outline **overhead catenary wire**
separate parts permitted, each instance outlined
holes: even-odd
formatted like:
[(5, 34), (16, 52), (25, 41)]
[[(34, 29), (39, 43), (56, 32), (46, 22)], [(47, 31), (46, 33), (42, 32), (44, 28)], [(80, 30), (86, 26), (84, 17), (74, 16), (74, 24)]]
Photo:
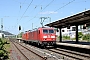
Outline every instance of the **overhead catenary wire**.
[[(61, 9), (74, 2), (76, 0), (71, 0), (73, 1), (70, 1), (62, 6), (55, 10), (54, 12), (56, 12)], [(47, 14), (50, 15), (52, 14)]]
[[(30, 14), (39, 6), (41, 5), (35, 5), (33, 10), (32, 10)], [(44, 0), (42, 0), (39, 4), (43, 3)], [(35, 16), (32, 18), (37, 18)], [(26, 22), (22, 23), (23, 24)], [(29, 22), (28, 20), (27, 22)], [(32, 3), (32, 5), (33, 5), (33, 4)], [(24, 27), (23, 26), (23, 28), (24, 28)]]
[(19, 21), (20, 21), (26, 12), (32, 3), (34, 1), (32, 0), (25, 11), (21, 17)]
[[(19, 1), (15, 0), (12, 0), (16, 2), (16, 3), (20, 3), (24, 5), (25, 4), (29, 4), (24, 2), (22, 3), (18, 0)], [(23, 0), (25, 1), (27, 0)]]
[[(75, 1), (76, 0), (73, 0), (69, 2), (68, 3), (54, 11), (57, 11), (61, 9), (62, 8), (63, 8), (71, 3)], [(41, 11), (45, 10), (54, 0), (53, 0), (43, 8), (42, 7), (41, 5)], [(38, 16), (38, 14), (36, 14), (33, 18), (26, 22), (28, 22), (32, 20)]]
[[(72, 2), (76, 3), (80, 3), (80, 2), (73, 2), (76, 0), (73, 0), (69, 2), (59, 8), (54, 11), (55, 12), (59, 10), (72, 3), (74, 3)], [(84, 1), (80, 1), (83, 2), (88, 2), (86, 0)], [(86, 11), (86, 6), (85, 9)], [(50, 15), (49, 13), (48, 15)]]
[(53, 0), (42, 9), (42, 8), (41, 6), (42, 11), (46, 9), (51, 3), (53, 3), (54, 0)]
[[(53, 0), (43, 8), (42, 7), (41, 5), (41, 11), (45, 10), (54, 0)], [(27, 21), (28, 22), (32, 20), (38, 16), (38, 12), (34, 17)]]
[[(69, 2), (55, 10), (54, 12), (56, 12), (61, 9), (70, 4), (74, 2), (76, 0), (73, 0)], [(52, 14), (47, 14), (50, 15)]]
[[(56, 10), (60, 12), (62, 8), (62, 9), (67, 7), (68, 8), (68, 6), (67, 5), (63, 7), (64, 7), (59, 9), (59, 8), (56, 8), (54, 9), (55, 12)], [(33, 18), (29, 23), (33, 20), (35, 20), (33, 21), (35, 23), (40, 20), (38, 20), (37, 16), (40, 17), (37, 15), (37, 16), (33, 16), (30, 18), (34, 17), (37, 18), (37, 20)], [(86, 2), (87, 1), (87, 2), (90, 1), (90, 0), (86, 0), (86, 1), (83, 0), (81, 0), (79, 2), (77, 1), (77, 2), (74, 2), (75, 3), (75, 6), (78, 3), (78, 4), (81, 3), (81, 1), (83, 1)], [(20, 2), (21, 3), (21, 5), (18, 5), (18, 6), (21, 6), (21, 10), (23, 7), (22, 7), (22, 2), (24, 2), (24, 0), (22, 2)], [(24, 21), (23, 22), (20, 22), (21, 24), (27, 22), (28, 19), (25, 22)], [(11, 16), (9, 15), (9, 18), (14, 17), (12, 15)], [(37, 9), (38, 6), (36, 5), (37, 6), (35, 9)], [(71, 0), (67, 1), (67, 3), (66, 4)], [(84, 6), (84, 8), (88, 8)], [(25, 13), (23, 17), (26, 15)], [(70, 4), (71, 6), (73, 3)], [(5, 6), (5, 5), (2, 5), (2, 6)], [(61, 7), (61, 5), (58, 6)], [(48, 1), (47, 3), (49, 3)], [(49, 9), (50, 7), (48, 7)], [(35, 11), (33, 10), (33, 12)], [(17, 18), (17, 16), (15, 16)], [(18, 18), (20, 18), (20, 16)], [(19, 1), (19, 0), (16, 0)], [(42, 6), (43, 9), (43, 6)], [(24, 10), (23, 13), (24, 13)], [(52, 14), (50, 15), (51, 16)], [(16, 3), (18, 3), (16, 2)], [(40, 4), (40, 5), (42, 5)], [(27, 6), (26, 7), (27, 8)], [(22, 18), (22, 19), (24, 19)], [(31, 0), (30, 0), (31, 1)], [(30, 2), (29, 2), (30, 3)], [(83, 2), (82, 3), (83, 3)], [(59, 4), (60, 4), (60, 3)], [(24, 4), (23, 5), (24, 5)], [(64, 5), (65, 5), (65, 4)], [(69, 5), (69, 4), (68, 4)], [(11, 5), (10, 5), (11, 6)], [(28, 9), (29, 10), (29, 9)], [(35, 13), (36, 14), (36, 13)], [(22, 14), (21, 15), (22, 15)], [(6, 18), (6, 17), (5, 17)], [(29, 20), (30, 20), (30, 19)], [(36, 20), (36, 21), (35, 21)], [(35, 21), (35, 22), (34, 21)]]
[[(76, 0), (73, 0), (69, 2), (61, 7), (54, 11), (55, 12), (63, 8), (71, 3), (75, 1)], [(53, 0), (47, 5), (46, 6), (44, 9), (41, 10), (43, 10), (51, 4), (54, 0)], [(31, 19), (32, 20), (37, 16), (37, 14), (35, 17)], [(50, 15), (50, 14), (49, 13), (49, 15)], [(31, 20), (29, 20), (29, 21), (30, 21)]]
[[(42, 5), (40, 4), (45, 0), (43, 0), (39, 3), (40, 5), (35, 5), (34, 8), (31, 12), (31, 13), (38, 7)], [(38, 13), (34, 16), (34, 17), (27, 21), (23, 23), (21, 24), (23, 24), (32, 20), (37, 17)], [(40, 9), (39, 13), (41, 11)]]
[[(73, 0), (67, 3), (61, 7), (54, 11), (55, 12), (63, 8), (71, 3), (75, 1), (76, 0)], [(52, 0), (44, 9), (51, 4), (51, 2), (55, 1), (53, 0)], [(49, 15), (50, 15), (50, 14), (49, 13)]]
[(21, 1), (20, 3), (20, 7), (19, 5), (20, 9), (17, 17), (17, 24), (18, 26), (18, 21), (20, 20), (18, 20), (21, 9), (24, 4), (26, 0), (24, 0), (23, 4), (21, 6)]
[(76, 0), (73, 0), (69, 2), (56, 10), (55, 11), (55, 12), (63, 8), (71, 3), (75, 1)]
[[(74, 2), (76, 0), (73, 0), (69, 2), (60, 7), (54, 11), (54, 12), (58, 11), (63, 8), (64, 8), (68, 5)], [(32, 20), (38, 16), (38, 14), (36, 14), (33, 18), (26, 22), (28, 22)], [(45, 5), (47, 6), (45, 7), (43, 8), (42, 6), (41, 9), (43, 10), (51, 4), (47, 4), (49, 5)], [(55, 0), (53, 0), (53, 1), (54, 1)], [(86, 2), (86, 1), (85, 0), (85, 2)], [(49, 13), (49, 15), (50, 15), (50, 14)], [(36, 22), (36, 21), (35, 20), (35, 22)]]
[[(41, 11), (45, 10), (51, 3), (53, 3), (54, 0), (53, 0), (43, 8), (42, 7), (41, 5)], [(33, 18), (28, 21), (28, 22), (32, 20), (37, 17), (37, 13)]]

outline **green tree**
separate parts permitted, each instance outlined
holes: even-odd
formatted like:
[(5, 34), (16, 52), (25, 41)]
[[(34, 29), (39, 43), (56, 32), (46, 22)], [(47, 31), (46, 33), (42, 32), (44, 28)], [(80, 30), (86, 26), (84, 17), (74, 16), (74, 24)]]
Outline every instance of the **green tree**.
[(18, 38), (22, 38), (22, 34), (25, 32), (21, 32), (18, 34)]

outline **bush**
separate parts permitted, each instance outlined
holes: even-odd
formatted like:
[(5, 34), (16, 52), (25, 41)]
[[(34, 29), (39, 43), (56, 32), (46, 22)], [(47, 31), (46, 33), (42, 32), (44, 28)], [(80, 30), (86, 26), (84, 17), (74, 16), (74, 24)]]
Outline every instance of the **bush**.
[[(8, 59), (8, 53), (5, 49), (4, 45), (7, 43), (1, 39), (0, 40), (0, 60), (3, 60)], [(6, 57), (7, 57), (7, 58), (6, 59)]]
[(87, 34), (83, 36), (83, 40), (88, 40), (89, 42), (90, 38), (90, 34)]
[(83, 36), (82, 32), (78, 32), (78, 38), (82, 38)]
[(63, 39), (67, 39), (66, 40), (71, 38), (69, 37), (71, 36), (63, 36)]

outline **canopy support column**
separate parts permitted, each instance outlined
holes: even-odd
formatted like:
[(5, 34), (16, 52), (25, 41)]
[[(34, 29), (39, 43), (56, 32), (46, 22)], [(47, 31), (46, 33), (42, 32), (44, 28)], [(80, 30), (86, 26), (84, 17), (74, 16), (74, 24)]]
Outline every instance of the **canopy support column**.
[(78, 43), (78, 25), (76, 25), (76, 43)]
[(62, 41), (62, 35), (61, 28), (59, 28), (60, 34), (60, 38), (59, 39), (61, 43)]

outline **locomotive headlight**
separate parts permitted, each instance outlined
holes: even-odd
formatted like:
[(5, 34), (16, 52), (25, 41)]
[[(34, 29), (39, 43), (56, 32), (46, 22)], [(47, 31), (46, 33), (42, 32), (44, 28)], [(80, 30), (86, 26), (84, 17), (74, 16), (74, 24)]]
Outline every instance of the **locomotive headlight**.
[(43, 38), (47, 38), (47, 36), (43, 36)]
[(55, 38), (55, 36), (51, 36), (51, 38)]

